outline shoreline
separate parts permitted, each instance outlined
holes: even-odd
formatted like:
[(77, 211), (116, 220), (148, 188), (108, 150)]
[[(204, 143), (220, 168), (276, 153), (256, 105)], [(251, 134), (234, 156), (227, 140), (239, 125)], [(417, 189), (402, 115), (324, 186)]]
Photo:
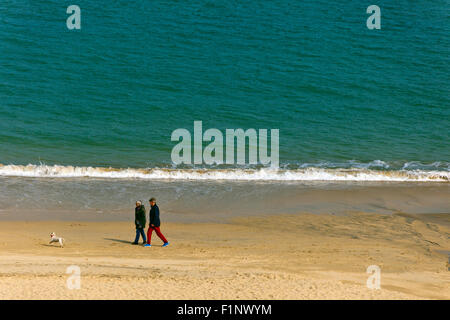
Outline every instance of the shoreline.
[(262, 215), (272, 215), (306, 213), (340, 215), (355, 212), (390, 214), (402, 212), (411, 214), (428, 213), (443, 213), (450, 212), (448, 197), (450, 190), (450, 185), (445, 183), (343, 183), (227, 182), (186, 181), (174, 181), (170, 182), (133, 180), (122, 181), (116, 180), (112, 183), (108, 180), (88, 179), (17, 179), (0, 177), (0, 221), (14, 220), (115, 221), (131, 221), (134, 214), (134, 204), (136, 200), (146, 200), (150, 197), (157, 197), (165, 222), (221, 222), (240, 217), (256, 217)]
[[(153, 247), (130, 246), (130, 242), (135, 235), (132, 222), (9, 221), (0, 221), (0, 299), (277, 299), (450, 299), (450, 274), (445, 253), (450, 251), (450, 214), (401, 214), (385, 215), (362, 213), (354, 213), (347, 216), (307, 214), (249, 217), (236, 218), (226, 223), (163, 223), (162, 231), (171, 243), (168, 248), (160, 248), (160, 239), (153, 235)], [(381, 290), (372, 290), (366, 287), (367, 276), (366, 270), (369, 265), (378, 265), (381, 270)], [(78, 265), (81, 270), (81, 290), (68, 290), (66, 268), (70, 265)], [(67, 240), (64, 248), (48, 245), (49, 235), (53, 231)]]

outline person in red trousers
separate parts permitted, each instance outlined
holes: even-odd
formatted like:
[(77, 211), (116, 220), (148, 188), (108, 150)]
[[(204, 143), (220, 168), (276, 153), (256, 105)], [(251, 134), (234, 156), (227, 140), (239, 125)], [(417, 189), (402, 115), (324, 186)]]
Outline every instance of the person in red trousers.
[(156, 204), (156, 199), (152, 197), (149, 201), (151, 207), (150, 214), (150, 222), (147, 234), (147, 243), (144, 247), (151, 247), (151, 237), (154, 230), (158, 236), (163, 242), (164, 244), (161, 246), (165, 247), (169, 245), (169, 243), (160, 230), (160, 221), (159, 208)]

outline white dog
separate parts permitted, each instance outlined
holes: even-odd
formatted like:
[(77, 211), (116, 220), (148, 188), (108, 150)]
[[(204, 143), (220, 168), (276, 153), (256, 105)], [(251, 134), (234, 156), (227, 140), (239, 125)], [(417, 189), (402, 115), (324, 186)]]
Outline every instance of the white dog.
[(50, 235), (51, 239), (49, 243), (50, 244), (54, 242), (59, 242), (61, 248), (62, 246), (63, 248), (64, 238), (60, 237), (57, 237), (55, 233), (53, 231)]

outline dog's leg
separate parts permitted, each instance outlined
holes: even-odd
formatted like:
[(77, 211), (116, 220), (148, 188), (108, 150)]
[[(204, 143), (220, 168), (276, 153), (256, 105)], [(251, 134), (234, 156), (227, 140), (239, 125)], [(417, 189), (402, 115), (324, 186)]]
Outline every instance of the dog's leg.
[(63, 247), (63, 238), (61, 238), (59, 239), (60, 247)]

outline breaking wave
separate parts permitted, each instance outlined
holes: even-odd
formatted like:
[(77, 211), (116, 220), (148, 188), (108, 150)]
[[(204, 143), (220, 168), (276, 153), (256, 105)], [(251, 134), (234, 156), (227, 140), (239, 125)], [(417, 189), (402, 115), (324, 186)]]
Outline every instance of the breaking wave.
[(78, 177), (120, 179), (143, 179), (166, 180), (230, 180), (253, 181), (384, 181), (439, 182), (450, 182), (450, 172), (443, 170), (429, 170), (409, 169), (389, 170), (383, 169), (379, 170), (359, 167), (343, 168), (334, 168), (312, 167), (289, 169), (284, 168), (278, 169), (263, 168), (257, 169), (217, 169), (213, 168), (193, 169), (147, 168), (148, 169), (91, 167), (32, 164), (26, 165), (0, 165), (0, 176), (33, 177), (58, 178), (73, 178)]

